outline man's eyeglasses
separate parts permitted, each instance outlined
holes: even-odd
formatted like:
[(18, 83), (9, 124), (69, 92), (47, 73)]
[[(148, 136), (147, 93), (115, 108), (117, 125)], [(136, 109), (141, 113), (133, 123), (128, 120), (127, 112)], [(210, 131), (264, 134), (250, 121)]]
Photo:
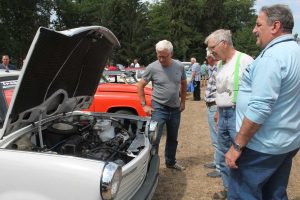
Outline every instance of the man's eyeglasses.
[(225, 41), (223, 40), (220, 41), (214, 45), (209, 47), (208, 45), (208, 50), (211, 51), (215, 50), (216, 47), (223, 42)]

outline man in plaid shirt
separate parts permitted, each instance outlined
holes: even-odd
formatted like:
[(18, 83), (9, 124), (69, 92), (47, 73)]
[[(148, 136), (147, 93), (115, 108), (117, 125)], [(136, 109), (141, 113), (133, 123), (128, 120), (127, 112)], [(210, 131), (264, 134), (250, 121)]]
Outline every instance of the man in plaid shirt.
[(207, 87), (205, 93), (205, 101), (207, 106), (208, 112), (208, 118), (210, 134), (211, 142), (214, 148), (214, 159), (212, 163), (208, 163), (203, 166), (207, 168), (215, 169), (214, 171), (210, 172), (206, 175), (213, 178), (220, 177), (220, 166), (218, 162), (217, 147), (217, 138), (216, 121), (215, 117), (217, 112), (217, 108), (215, 100), (216, 96), (216, 84), (217, 66), (217, 62), (213, 55), (212, 56), (211, 52), (207, 51), (207, 55), (206, 59), (208, 64), (208, 73), (209, 77)]

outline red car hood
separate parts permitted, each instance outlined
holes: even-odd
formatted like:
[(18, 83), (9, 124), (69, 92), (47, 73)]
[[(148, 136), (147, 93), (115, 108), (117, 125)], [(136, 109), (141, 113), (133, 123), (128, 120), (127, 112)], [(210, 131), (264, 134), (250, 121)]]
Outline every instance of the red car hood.
[[(122, 84), (106, 83), (102, 83), (104, 84), (99, 84), (98, 89), (97, 87), (97, 92), (123, 92), (125, 91), (131, 93), (137, 93), (137, 85), (133, 84)], [(152, 93), (152, 89), (147, 87), (145, 87), (144, 92), (145, 90), (145, 95), (151, 95)]]

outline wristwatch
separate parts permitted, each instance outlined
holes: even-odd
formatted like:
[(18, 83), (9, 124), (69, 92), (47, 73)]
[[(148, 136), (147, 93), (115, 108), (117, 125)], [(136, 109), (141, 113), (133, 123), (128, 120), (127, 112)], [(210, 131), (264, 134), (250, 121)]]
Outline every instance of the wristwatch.
[(144, 101), (141, 102), (142, 107), (146, 106), (146, 102)]
[(236, 151), (241, 152), (243, 151), (245, 147), (240, 146), (239, 144), (235, 143), (235, 141), (232, 142), (233, 147)]

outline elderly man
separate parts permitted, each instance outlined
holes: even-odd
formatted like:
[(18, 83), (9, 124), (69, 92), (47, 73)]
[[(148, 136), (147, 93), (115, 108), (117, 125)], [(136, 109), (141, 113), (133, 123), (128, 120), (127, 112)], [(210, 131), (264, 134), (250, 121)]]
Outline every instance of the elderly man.
[(216, 96), (216, 77), (218, 68), (217, 65), (217, 61), (210, 51), (207, 51), (207, 55), (206, 58), (208, 65), (208, 73), (209, 77), (207, 87), (205, 93), (205, 100), (207, 108), (208, 118), (210, 136), (211, 140), (211, 144), (213, 145), (215, 151), (214, 152), (214, 158), (213, 162), (205, 164), (204, 163), (204, 167), (208, 168), (215, 169), (214, 171), (208, 173), (207, 175), (212, 178), (220, 177), (221, 176), (220, 171), (219, 156), (220, 157), (217, 151), (217, 134), (215, 117), (217, 113)]
[(3, 55), (2, 58), (2, 64), (0, 64), (0, 69), (5, 69), (5, 71), (13, 70), (15, 69), (14, 65), (9, 64), (9, 62), (10, 60), (8, 55)]
[(247, 65), (253, 61), (253, 58), (245, 54), (238, 51), (233, 47), (231, 31), (229, 30), (220, 29), (212, 33), (206, 38), (205, 42), (208, 46), (208, 50), (211, 51), (214, 56), (217, 60), (220, 60), (218, 64), (218, 72), (216, 78), (216, 105), (217, 103), (219, 117), (218, 122), (218, 141), (217, 150), (220, 157), (220, 170), (225, 190), (218, 192), (213, 195), (213, 199), (226, 199), (227, 195), (229, 174), (229, 168), (225, 163), (225, 159), (224, 155), (229, 149), (232, 142), (231, 136), (235, 135), (236, 129), (235, 123), (236, 112), (235, 108), (237, 92), (238, 91), (239, 81)]
[[(185, 109), (185, 105), (187, 86), (186, 76), (183, 64), (180, 61), (172, 59), (173, 53), (173, 47), (172, 43), (166, 40), (162, 40), (156, 44), (156, 50), (157, 60), (147, 66), (142, 78), (138, 84), (138, 92), (144, 111), (149, 114), (152, 114), (152, 119), (158, 122), (158, 134), (157, 139), (154, 144), (154, 147), (158, 149), (164, 125), (166, 124), (167, 131), (165, 151), (165, 161), (166, 167), (178, 170), (184, 170), (185, 168), (177, 163), (176, 158), (176, 152), (178, 143), (177, 139), (180, 122), (181, 112)], [(153, 86), (152, 101), (152, 107), (146, 105), (145, 99), (144, 88), (151, 80)]]
[(192, 67), (192, 71), (191, 82), (192, 80), (195, 86), (193, 93), (193, 97), (194, 101), (200, 101), (201, 99), (200, 83), (201, 79), (201, 68), (195, 57), (192, 57), (191, 60), (191, 65), (192, 63), (191, 69)]
[(231, 169), (229, 188), (229, 199), (277, 199), (284, 200), (288, 199), (286, 190), (292, 163), (292, 159), (298, 151), (300, 146), (300, 94), (299, 90), (300, 86), (300, 47), (294, 40), (292, 33), (294, 22), (292, 14), (289, 8), (284, 5), (274, 5), (269, 7), (262, 7), (259, 13), (253, 32), (257, 39), (256, 44), (262, 48), (261, 53), (252, 64), (248, 66), (242, 79), (237, 102), (237, 133), (233, 144), (226, 155), (226, 162)]

